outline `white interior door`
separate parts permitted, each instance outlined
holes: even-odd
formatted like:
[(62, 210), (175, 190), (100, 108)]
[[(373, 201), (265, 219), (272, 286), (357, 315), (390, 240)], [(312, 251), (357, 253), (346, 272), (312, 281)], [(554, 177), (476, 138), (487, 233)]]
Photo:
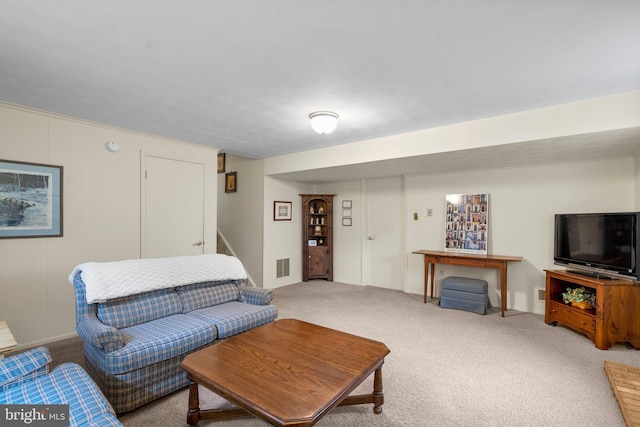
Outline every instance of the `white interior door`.
[(143, 181), (141, 258), (150, 258), (204, 254), (204, 164), (193, 161), (184, 160), (143, 153)]
[(391, 177), (393, 178), (372, 179), (366, 181), (365, 200), (365, 225), (366, 230), (365, 257), (364, 263), (365, 269), (365, 284), (373, 286), (399, 290), (404, 288), (402, 263), (403, 255), (403, 206), (404, 202), (402, 177)]

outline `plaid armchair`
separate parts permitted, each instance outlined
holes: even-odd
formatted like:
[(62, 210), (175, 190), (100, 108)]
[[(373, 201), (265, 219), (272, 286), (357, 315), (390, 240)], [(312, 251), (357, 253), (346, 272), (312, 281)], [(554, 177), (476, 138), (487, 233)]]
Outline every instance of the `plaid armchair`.
[(81, 367), (74, 363), (65, 363), (58, 366), (49, 374), (48, 366), (52, 359), (46, 347), (38, 347), (10, 357), (0, 361), (0, 404), (22, 405), (61, 404), (69, 405), (69, 426), (122, 426), (116, 417), (113, 409), (100, 390)]

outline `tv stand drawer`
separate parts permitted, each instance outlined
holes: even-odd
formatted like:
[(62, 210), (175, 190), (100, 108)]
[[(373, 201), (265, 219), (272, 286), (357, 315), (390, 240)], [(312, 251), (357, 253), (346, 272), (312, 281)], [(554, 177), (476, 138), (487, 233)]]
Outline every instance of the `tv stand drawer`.
[(595, 316), (585, 312), (580, 309), (574, 308), (568, 305), (550, 300), (549, 315), (549, 323), (556, 322), (562, 324), (587, 335), (590, 339), (594, 340), (596, 327), (595, 320)]

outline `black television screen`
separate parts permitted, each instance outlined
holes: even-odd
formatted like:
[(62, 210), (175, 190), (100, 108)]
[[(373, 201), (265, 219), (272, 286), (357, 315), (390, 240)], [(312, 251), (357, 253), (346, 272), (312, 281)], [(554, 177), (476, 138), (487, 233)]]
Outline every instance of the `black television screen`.
[(638, 279), (638, 262), (636, 249), (638, 225), (638, 213), (602, 213), (580, 214), (555, 214), (554, 250), (554, 263), (591, 271), (596, 275), (619, 275), (636, 280)]

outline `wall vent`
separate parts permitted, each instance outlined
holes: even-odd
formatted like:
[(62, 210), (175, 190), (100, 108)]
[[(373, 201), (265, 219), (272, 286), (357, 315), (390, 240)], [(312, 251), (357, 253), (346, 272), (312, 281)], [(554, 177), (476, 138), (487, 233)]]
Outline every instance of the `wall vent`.
[(279, 278), (289, 276), (289, 263), (290, 259), (288, 258), (284, 258), (286, 259), (281, 259), (277, 260), (276, 271), (276, 277)]
[(537, 300), (540, 301), (546, 301), (546, 289), (538, 288), (537, 291)]

